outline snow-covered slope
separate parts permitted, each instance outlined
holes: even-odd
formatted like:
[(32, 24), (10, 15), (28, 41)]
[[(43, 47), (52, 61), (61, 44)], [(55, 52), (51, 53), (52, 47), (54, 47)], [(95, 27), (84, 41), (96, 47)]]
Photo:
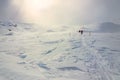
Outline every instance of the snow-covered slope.
[[(120, 40), (120, 35), (117, 33), (112, 34), (110, 33), (91, 33), (91, 35), (87, 32), (82, 35), (81, 35), (77, 32), (78, 28), (70, 28), (65, 26), (58, 28), (44, 29), (46, 28), (38, 28), (37, 26), (33, 25), (24, 24), (20, 23), (22, 24), (17, 24), (17, 27), (11, 26), (8, 29), (8, 25), (7, 28), (2, 25), (0, 27), (0, 57), (0, 80), (119, 80), (120, 78), (120, 44), (119, 46)], [(12, 33), (12, 35), (5, 35), (9, 33)], [(11, 31), (7, 30), (11, 28)], [(27, 30), (26, 28), (27, 25)]]

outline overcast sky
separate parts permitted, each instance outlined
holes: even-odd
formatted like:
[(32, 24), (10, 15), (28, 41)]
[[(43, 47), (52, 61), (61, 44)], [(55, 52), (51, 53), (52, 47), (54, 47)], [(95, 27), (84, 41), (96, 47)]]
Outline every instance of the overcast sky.
[[(102, 22), (107, 21), (113, 21), (120, 22), (120, 5), (120, 0), (51, 0), (51, 3), (53, 4), (48, 4), (50, 0), (45, 0), (47, 1), (42, 3), (42, 0), (40, 0), (40, 3), (38, 4), (43, 6), (37, 6), (33, 8), (34, 7), (29, 7), (30, 5), (35, 6), (35, 5), (32, 1), (32, 0), (0, 0), (0, 19), (3, 20), (12, 20), (30, 22), (36, 22), (41, 24), (52, 25), (73, 25), (86, 24), (90, 24)], [(37, 7), (41, 7), (41, 10), (40, 8), (38, 9)], [(45, 6), (48, 5), (50, 6)], [(37, 3), (36, 5), (38, 5)], [(34, 1), (36, 0), (33, 0)]]

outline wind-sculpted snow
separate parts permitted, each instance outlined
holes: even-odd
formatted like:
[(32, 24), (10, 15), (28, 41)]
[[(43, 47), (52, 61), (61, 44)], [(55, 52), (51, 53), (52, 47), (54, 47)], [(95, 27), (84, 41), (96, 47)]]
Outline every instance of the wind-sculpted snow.
[(47, 70), (49, 70), (51, 69), (47, 67), (46, 64), (40, 63), (38, 63), (38, 66)]
[(68, 71), (71, 70), (81, 70), (82, 72), (82, 70), (76, 67), (64, 67), (60, 68), (57, 68), (63, 71), (68, 70)]
[[(0, 37), (0, 80), (119, 80), (120, 78), (120, 44), (119, 46), (120, 40), (120, 35), (116, 33), (113, 34), (109, 33), (91, 33), (91, 35), (90, 36), (87, 32), (83, 34), (85, 35), (81, 35), (76, 31), (73, 30), (75, 29), (70, 29), (70, 31), (68, 27), (62, 27), (58, 30), (57, 31), (54, 27), (54, 30), (50, 29), (44, 29), (44, 31), (37, 29), (37, 27), (30, 27), (26, 28), (25, 24), (18, 24), (18, 26), (16, 27), (11, 28), (12, 26), (8, 27), (10, 28), (0, 27), (0, 31), (2, 31)], [(13, 30), (11, 31), (7, 30), (10, 29), (9, 28)], [(12, 33), (12, 35), (8, 34)], [(22, 27), (19, 26), (22, 25)], [(65, 31), (60, 31), (63, 30)]]

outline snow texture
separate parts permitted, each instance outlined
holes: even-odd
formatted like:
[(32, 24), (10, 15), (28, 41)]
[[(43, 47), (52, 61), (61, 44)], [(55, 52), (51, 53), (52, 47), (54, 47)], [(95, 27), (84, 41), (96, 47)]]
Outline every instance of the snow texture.
[(16, 24), (12, 23), (7, 23), (1, 22), (0, 25), (0, 80), (120, 80), (120, 34), (118, 33), (95, 33), (95, 32), (90, 34), (86, 31), (82, 36), (81, 34), (77, 32), (79, 28), (68, 27), (64, 26), (59, 28), (54, 28), (46, 29), (42, 27), (40, 28), (36, 25), (31, 24), (19, 23)]

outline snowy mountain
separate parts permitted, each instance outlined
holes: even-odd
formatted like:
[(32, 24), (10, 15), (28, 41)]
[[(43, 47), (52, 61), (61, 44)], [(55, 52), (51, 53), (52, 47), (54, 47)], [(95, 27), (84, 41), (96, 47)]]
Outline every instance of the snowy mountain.
[[(120, 44), (119, 46), (120, 40), (120, 34), (116, 33), (91, 33), (91, 35), (87, 32), (82, 35), (81, 36), (78, 32), (79, 27), (65, 27), (67, 26), (55, 27), (45, 28), (37, 25), (20, 23), (16, 23), (17, 25), (16, 27), (7, 25), (4, 22), (5, 26), (0, 24), (0, 80), (119, 80), (120, 78)], [(8, 35), (8, 33), (12, 33), (12, 35)], [(8, 30), (11, 29), (11, 31)]]
[(116, 24), (112, 22), (103, 22), (105, 23), (101, 23), (99, 26), (99, 28), (98, 32), (109, 32), (113, 33), (116, 32), (120, 32), (120, 24)]

